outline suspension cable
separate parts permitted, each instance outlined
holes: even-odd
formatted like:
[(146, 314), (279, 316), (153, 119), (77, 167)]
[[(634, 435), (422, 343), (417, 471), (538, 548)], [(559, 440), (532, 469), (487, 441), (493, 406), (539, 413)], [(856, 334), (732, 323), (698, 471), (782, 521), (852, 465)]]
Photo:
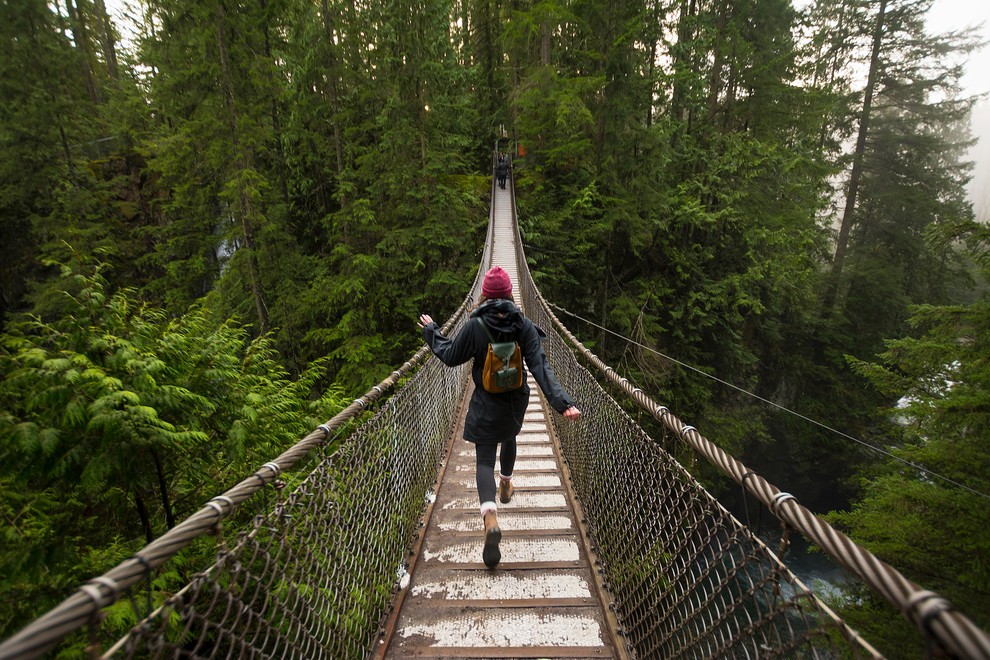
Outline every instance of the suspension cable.
[(816, 420), (710, 374), (698, 368), (667, 355), (657, 350), (618, 333), (569, 311), (547, 300), (549, 306), (576, 319), (617, 337), (631, 344), (660, 356), (667, 360), (778, 409), (808, 422), (830, 432), (852, 441), (898, 462), (985, 499), (990, 500), (990, 494), (985, 493), (898, 456), (889, 451), (836, 429)]

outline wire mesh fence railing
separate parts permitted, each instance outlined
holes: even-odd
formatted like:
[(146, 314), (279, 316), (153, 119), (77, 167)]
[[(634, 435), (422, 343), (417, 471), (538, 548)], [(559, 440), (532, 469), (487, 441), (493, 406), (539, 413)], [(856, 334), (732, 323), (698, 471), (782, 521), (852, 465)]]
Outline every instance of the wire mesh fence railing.
[(377, 638), (379, 622), (405, 569), (402, 560), (417, 529), (417, 521), (433, 484), (453, 426), (465, 378), (464, 371), (446, 369), (430, 360), (369, 420), (352, 433), (336, 452), (319, 462), (300, 485), (269, 514), (256, 518), (250, 529), (239, 533), (230, 549), (222, 551), (215, 565), (195, 578), (186, 590), (133, 630), (118, 646), (125, 657), (155, 656), (345, 658), (361, 657)]
[[(377, 639), (380, 625), (405, 570), (406, 553), (437, 475), (445, 446), (453, 428), (471, 366), (450, 369), (431, 359), (425, 346), (390, 376), (305, 438), (124, 562), (86, 584), (59, 605), (0, 645), (0, 660), (40, 657), (83, 634), (90, 657), (258, 657), (333, 658), (362, 657)], [(216, 560), (173, 594), (162, 599), (149, 578), (168, 567), (186, 547), (208, 538), (216, 547)], [(480, 291), (482, 272), (492, 257), (492, 219), (480, 266), (470, 294), (444, 327), (444, 333), (456, 332)], [(402, 385), (365, 421), (329, 452), (327, 442), (374, 405), (402, 381)], [(280, 475), (305, 465), (307, 469), (285, 493)], [(242, 514), (258, 509), (256, 516)]]
[[(332, 452), (318, 459), (314, 468), (286, 495), (280, 495), (274, 505), (242, 527), (221, 525), (223, 516), (247, 498), (233, 498), (230, 491), (214, 499), (198, 513), (138, 555), (82, 587), (78, 593), (0, 646), (0, 658), (38, 658), (79, 628), (89, 628), (90, 654), (96, 657), (254, 657), (338, 658), (361, 657), (378, 635), (378, 624), (404, 571), (402, 563), (437, 474), (454, 423), (468, 373), (467, 369), (449, 369), (430, 359), (406, 383)], [(143, 603), (144, 577), (199, 536), (216, 535), (217, 560), (153, 611), (141, 613), (138, 623), (116, 641), (110, 636), (120, 628), (106, 623), (101, 611), (126, 596)], [(258, 471), (263, 476), (278, 474), (277, 460)], [(325, 437), (322, 428), (313, 435)], [(259, 479), (258, 486), (273, 483)]]
[[(576, 491), (582, 505), (591, 536), (630, 654), (639, 658), (794, 657), (795, 652), (806, 657), (880, 657), (806, 588), (753, 533), (733, 517), (655, 440), (647, 435), (577, 360), (557, 332), (548, 332), (547, 355), (564, 388), (580, 402), (584, 414), (579, 424), (553, 424)], [(541, 327), (553, 327), (532, 287), (521, 284), (528, 315)]]
[[(686, 425), (583, 347), (555, 316), (533, 282), (517, 235), (520, 293), (527, 316), (547, 332), (546, 353), (561, 383), (580, 403), (584, 414), (579, 424), (568, 424), (551, 417), (577, 495), (587, 516), (590, 535), (631, 654), (639, 658), (668, 657), (879, 657), (879, 653), (821, 602), (752, 531), (731, 515), (663, 447), (682, 441), (765, 505), (784, 527), (797, 530), (842, 566), (888, 600), (922, 631), (930, 647), (959, 658), (990, 658), (990, 636), (933, 592), (924, 590), (801, 506), (793, 496), (781, 491), (709, 441), (694, 427)], [(625, 392), (635, 404), (662, 423), (663, 435), (659, 442), (644, 431), (576, 358), (578, 353), (609, 382)]]

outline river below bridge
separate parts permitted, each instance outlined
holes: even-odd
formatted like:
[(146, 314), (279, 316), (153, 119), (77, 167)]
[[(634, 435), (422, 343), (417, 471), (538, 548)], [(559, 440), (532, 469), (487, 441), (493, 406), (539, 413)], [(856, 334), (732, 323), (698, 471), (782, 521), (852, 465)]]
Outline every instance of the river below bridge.
[[(818, 596), (830, 604), (842, 596), (845, 591), (844, 586), (850, 579), (843, 570), (821, 551), (813, 550), (810, 543), (800, 535), (792, 532), (789, 547), (783, 555), (777, 554), (781, 560), (796, 577)], [(764, 534), (761, 539), (776, 553), (779, 548), (780, 538), (779, 534)]]
[[(727, 501), (722, 502), (737, 519), (752, 530), (796, 577), (818, 596), (830, 604), (837, 598), (841, 598), (846, 591), (845, 585), (857, 579), (848, 574), (822, 551), (813, 548), (813, 544), (796, 531), (791, 529), (787, 549), (781, 554), (781, 527), (778, 521), (764, 509), (760, 516), (751, 497), (749, 501), (750, 515), (748, 520), (745, 508), (739, 500), (729, 497)], [(835, 502), (830, 502), (825, 506), (833, 506)]]

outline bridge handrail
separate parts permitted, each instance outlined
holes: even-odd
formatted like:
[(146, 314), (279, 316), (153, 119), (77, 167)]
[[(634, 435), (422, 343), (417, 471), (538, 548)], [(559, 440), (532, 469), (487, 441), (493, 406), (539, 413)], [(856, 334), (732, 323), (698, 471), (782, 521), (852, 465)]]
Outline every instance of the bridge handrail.
[(799, 503), (793, 495), (783, 491), (711, 442), (694, 427), (684, 423), (664, 406), (655, 401), (584, 346), (553, 313), (552, 306), (534, 285), (534, 294), (559, 333), (567, 338), (575, 349), (606, 378), (626, 393), (636, 404), (761, 502), (782, 522), (801, 533), (820, 547), (837, 563), (850, 571), (891, 603), (928, 638), (933, 637), (941, 647), (956, 656), (966, 658), (990, 658), (990, 635), (961, 613), (954, 611), (948, 600), (916, 584)]

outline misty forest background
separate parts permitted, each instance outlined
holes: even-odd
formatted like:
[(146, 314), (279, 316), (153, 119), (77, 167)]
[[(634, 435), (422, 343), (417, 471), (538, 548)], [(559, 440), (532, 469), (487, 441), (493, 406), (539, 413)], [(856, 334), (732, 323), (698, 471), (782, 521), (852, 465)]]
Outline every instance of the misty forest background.
[[(110, 568), (290, 445), (392, 371), (422, 344), (414, 319), (422, 311), (444, 320), (461, 304), (478, 267), (487, 226), (492, 150), (504, 125), (513, 154), (521, 230), (533, 275), (546, 298), (592, 322), (563, 317), (577, 336), (617, 369), (715, 441), (922, 585), (941, 594), (984, 628), (990, 626), (990, 307), (987, 296), (990, 232), (966, 199), (969, 99), (959, 95), (960, 66), (977, 43), (970, 33), (932, 34), (924, 24), (930, 0), (820, 0), (797, 9), (787, 0), (244, 0), (152, 0), (133, 6), (126, 41), (102, 0), (7, 0), (0, 4), (0, 532), (0, 637), (7, 637), (93, 576)], [(833, 604), (865, 637), (890, 656), (915, 655), (923, 643), (912, 627), (875, 596), (849, 588)], [(854, 442), (677, 365), (646, 346), (862, 440)], [(190, 561), (155, 577), (163, 598), (195, 564)], [(696, 474), (720, 498), (739, 496), (698, 464)], [(928, 471), (867, 448), (864, 442)]]

